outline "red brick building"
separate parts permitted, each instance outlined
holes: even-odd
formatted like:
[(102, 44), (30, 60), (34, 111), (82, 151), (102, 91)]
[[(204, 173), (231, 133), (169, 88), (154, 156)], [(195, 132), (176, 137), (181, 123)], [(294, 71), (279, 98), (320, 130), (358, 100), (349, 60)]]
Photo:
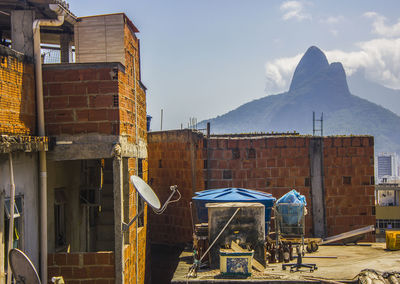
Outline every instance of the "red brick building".
[[(21, 214), (15, 220), (19, 235), (18, 248), (24, 250), (37, 269), (41, 271), (42, 283), (54, 276), (63, 276), (66, 283), (145, 283), (147, 244), (147, 205), (139, 198), (128, 178), (134, 174), (147, 178), (146, 87), (141, 83), (139, 31), (124, 13), (76, 18), (64, 2), (27, 0), (22, 2), (13, 0), (0, 2), (2, 33), (0, 52), (1, 93), (0, 98), (0, 185), (8, 190), (10, 181), (9, 160), (14, 159), (16, 194), (16, 201)], [(9, 196), (0, 193), (0, 232), (5, 236), (10, 217), (3, 216)], [(43, 86), (44, 121), (44, 133), (38, 133), (43, 127), (35, 127), (43, 111), (37, 110), (36, 97), (41, 98), (40, 86)], [(137, 215), (137, 210), (143, 208), (145, 213), (127, 229), (124, 225)], [(5, 257), (0, 257), (0, 281), (5, 275)], [(0, 242), (0, 255), (4, 256), (6, 239)], [(44, 193), (39, 201), (39, 191)], [(41, 152), (38, 160), (37, 150)]]
[[(258, 190), (270, 193), (277, 198), (294, 188), (306, 197), (308, 213), (306, 217), (306, 232), (308, 236), (330, 236), (365, 226), (375, 224), (374, 199), (374, 142), (372, 136), (346, 136), (318, 137), (295, 135), (226, 135), (206, 137), (199, 133), (188, 130), (149, 133), (149, 182), (161, 197), (168, 185), (177, 184), (183, 194), (182, 201), (168, 209), (163, 216), (150, 215), (150, 235), (152, 242), (169, 243), (190, 242), (192, 231), (189, 204), (195, 191), (214, 188), (239, 187)], [(374, 235), (368, 235), (367, 240), (374, 240)]]

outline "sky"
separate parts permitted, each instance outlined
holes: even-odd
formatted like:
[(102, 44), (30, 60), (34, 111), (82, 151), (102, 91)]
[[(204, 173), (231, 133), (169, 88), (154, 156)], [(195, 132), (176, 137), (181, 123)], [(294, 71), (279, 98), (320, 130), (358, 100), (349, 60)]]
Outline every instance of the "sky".
[(140, 31), (137, 35), (141, 42), (141, 60), (142, 82), (147, 86), (147, 113), (153, 117), (150, 130), (157, 131), (161, 126), (161, 108), (163, 112), (163, 130), (187, 127), (191, 117), (200, 121), (221, 115), (247, 102), (269, 95), (287, 91), (295, 67), (308, 47), (315, 45), (325, 52), (329, 62), (341, 61), (348, 75), (362, 69), (368, 79), (390, 88), (400, 89), (400, 0), (375, 1), (369, 0), (280, 1), (276, 0), (105, 0), (68, 0), (72, 12), (78, 16), (123, 12), (130, 18)]

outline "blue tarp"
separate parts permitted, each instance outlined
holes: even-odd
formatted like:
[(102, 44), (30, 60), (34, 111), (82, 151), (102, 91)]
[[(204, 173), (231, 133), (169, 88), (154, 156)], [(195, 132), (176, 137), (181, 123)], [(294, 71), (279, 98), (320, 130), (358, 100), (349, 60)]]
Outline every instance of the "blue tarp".
[(305, 196), (302, 195), (294, 189), (282, 196), (276, 203), (276, 207), (279, 214), (281, 214), (283, 223), (287, 225), (300, 225), (301, 220), (304, 213), (304, 208), (306, 205), (306, 201)]
[(301, 204), (301, 202), (305, 206), (307, 205), (305, 196), (303, 195), (302, 195), (294, 189), (287, 193), (277, 200), (276, 204), (283, 203), (290, 203)]

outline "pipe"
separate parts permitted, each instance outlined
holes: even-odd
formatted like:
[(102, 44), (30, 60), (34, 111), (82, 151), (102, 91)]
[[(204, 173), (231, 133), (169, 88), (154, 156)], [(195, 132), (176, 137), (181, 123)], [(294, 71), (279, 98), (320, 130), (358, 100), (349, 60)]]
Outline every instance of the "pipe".
[[(137, 149), (135, 162), (137, 163), (135, 165), (136, 169), (136, 175), (138, 175), (139, 152), (139, 147), (138, 126), (138, 113), (137, 100), (136, 79), (136, 61), (134, 56), (133, 65), (133, 81), (134, 85), (135, 101), (135, 127), (136, 145), (136, 149)], [(135, 272), (136, 270), (135, 276), (136, 284), (138, 283), (138, 273), (139, 275), (138, 267), (139, 269), (138, 260), (139, 262), (138, 253), (139, 255), (138, 248), (138, 236), (139, 238), (138, 229), (138, 221), (135, 222), (136, 234), (136, 251)], [(135, 198), (136, 202), (136, 215), (139, 215), (139, 195), (137, 191), (136, 192)]]
[[(34, 53), (35, 76), (36, 90), (36, 100), (38, 120), (38, 135), (42, 137), (45, 136), (44, 107), (43, 104), (43, 87), (41, 59), (40, 40), (40, 26), (61, 26), (64, 22), (64, 15), (58, 14), (57, 19), (38, 19), (33, 22)], [(39, 181), (40, 189), (40, 261), (41, 283), (47, 283), (47, 209), (47, 176), (46, 153), (43, 149), (39, 153), (40, 183)], [(51, 10), (58, 12), (58, 4), (50, 4), (49, 6)]]
[[(13, 169), (12, 154), (10, 151), (9, 155), (10, 185), (10, 206), (9, 237), (8, 241), (7, 258), (8, 258), (10, 250), (13, 248), (14, 219), (15, 189), (15, 188)], [(10, 261), (8, 261), (7, 278), (7, 284), (11, 284), (12, 274), (10, 263)]]

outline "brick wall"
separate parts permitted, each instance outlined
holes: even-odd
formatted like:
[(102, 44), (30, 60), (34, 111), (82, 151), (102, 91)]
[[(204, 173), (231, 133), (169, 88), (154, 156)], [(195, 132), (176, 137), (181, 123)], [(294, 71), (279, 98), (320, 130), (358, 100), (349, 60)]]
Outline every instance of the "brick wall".
[(65, 283), (71, 284), (86, 283), (84, 284), (95, 283), (115, 283), (115, 269), (114, 265), (115, 261), (113, 252), (87, 252), (85, 253), (62, 253), (48, 254), (48, 277), (50, 281), (53, 276), (63, 276)]
[[(141, 83), (140, 85), (140, 60), (139, 41), (126, 23), (124, 27), (125, 67), (126, 72), (119, 75), (119, 99), (120, 131), (121, 135), (127, 135), (130, 142), (134, 142), (136, 134), (136, 117), (135, 113), (137, 108), (138, 115), (137, 118), (139, 139), (142, 139), (146, 141), (147, 137), (146, 122), (146, 94), (145, 89)], [(136, 66), (132, 66), (134, 62)]]
[(1, 92), (0, 99), (0, 133), (11, 135), (35, 135), (35, 122), (36, 114), (35, 91), (35, 86), (33, 64), (26, 61), (24, 56), (20, 53), (16, 52), (9, 48), (4, 46), (0, 46), (0, 88)]
[[(192, 230), (189, 204), (195, 191), (204, 190), (203, 163), (203, 135), (187, 130), (180, 131), (150, 132), (148, 136), (149, 170), (149, 183), (157, 194), (162, 204), (166, 201), (171, 192), (169, 188), (172, 185), (178, 185), (178, 189), (183, 196), (179, 202), (170, 204), (165, 212), (161, 215), (157, 215), (149, 209), (149, 237), (152, 242), (157, 243), (179, 243), (190, 242), (192, 239)], [(173, 199), (177, 198), (176, 194)]]
[(46, 130), (48, 135), (57, 135), (66, 134), (70, 135), (86, 133), (97, 133), (113, 135), (119, 135), (118, 82), (118, 78), (122, 72), (117, 64), (108, 63), (106, 64), (63, 64), (50, 66), (46, 65), (43, 66), (44, 98)]
[[(129, 239), (124, 248), (124, 275), (125, 283), (135, 283), (136, 279), (136, 227), (134, 223), (130, 228), (129, 233), (125, 236)], [(147, 234), (148, 214), (147, 205), (145, 205), (144, 218), (143, 217), (144, 222), (142, 226), (138, 228), (138, 272), (138, 283), (144, 283), (146, 272), (146, 265), (147, 257), (146, 259), (147, 243)], [(129, 183), (129, 220), (136, 216), (136, 191), (131, 183)], [(136, 158), (128, 158), (128, 166), (129, 176), (136, 174)], [(143, 160), (142, 162), (143, 178), (147, 182), (148, 169), (147, 164), (148, 166), (147, 160)]]
[[(46, 131), (48, 135), (60, 135), (64, 134), (71, 135), (89, 133), (97, 133), (109, 135), (122, 135), (127, 136), (129, 142), (136, 142), (136, 122), (135, 111), (137, 106), (138, 114), (138, 132), (140, 140), (146, 141), (146, 94), (140, 83), (136, 79), (136, 108), (135, 104), (135, 95), (130, 65), (128, 69), (117, 63), (99, 63), (97, 64), (63, 64), (50, 66), (45, 64), (43, 73), (44, 81), (44, 96)], [(137, 66), (136, 73), (140, 72)]]
[[(374, 185), (374, 142), (373, 137), (359, 137), (328, 137), (324, 139), (324, 167), (325, 177), (324, 181), (325, 185), (326, 201), (325, 200), (328, 235), (335, 235), (347, 231), (370, 225), (376, 224), (374, 208), (375, 206)], [(371, 241), (376, 238), (371, 234), (366, 238)]]
[[(310, 194), (310, 175), (309, 138), (305, 137), (289, 137), (280, 136), (264, 138), (257, 137), (251, 138), (211, 138), (208, 140), (209, 146), (209, 170), (208, 189), (214, 188), (237, 187), (257, 190), (270, 193), (277, 199), (286, 193), (292, 188), (294, 188), (306, 197), (308, 208), (312, 208), (312, 202)], [(309, 213), (306, 217), (306, 232), (310, 233), (312, 229), (312, 217), (308, 209)]]
[[(206, 187), (201, 182), (208, 179), (208, 188), (239, 187), (258, 190), (270, 193), (277, 198), (294, 188), (306, 197), (307, 201), (308, 214), (306, 218), (306, 234), (311, 237), (313, 230), (310, 166), (310, 144), (311, 136), (278, 136), (241, 138), (233, 137), (211, 137), (207, 142), (209, 161), (204, 163), (207, 156), (206, 147), (203, 148), (203, 156), (198, 158), (199, 165), (209, 166), (197, 178), (198, 185), (197, 189)], [(373, 210), (374, 200), (374, 187), (373, 136), (353, 136), (351, 137), (327, 137), (323, 139), (323, 179), (325, 191), (325, 205), (327, 234), (332, 235), (369, 225), (375, 225), (375, 218)], [(190, 167), (183, 165), (188, 154), (185, 147), (190, 141), (191, 135), (185, 134), (187, 130), (171, 132), (157, 132), (149, 134), (149, 152), (150, 182), (159, 195), (166, 191), (166, 186), (175, 183), (179, 185), (183, 184), (190, 175), (188, 171)], [(185, 215), (183, 208), (181, 213), (177, 215), (169, 211), (158, 217), (157, 232), (151, 231), (151, 238), (158, 241), (177, 243), (190, 238), (182, 236), (185, 231), (177, 231), (178, 224), (186, 224), (185, 228), (189, 228), (190, 222), (190, 216)], [(176, 205), (187, 209), (190, 198), (194, 192), (191, 187), (180, 186), (184, 195), (188, 199)], [(369, 235), (366, 240), (374, 240), (374, 236)]]

